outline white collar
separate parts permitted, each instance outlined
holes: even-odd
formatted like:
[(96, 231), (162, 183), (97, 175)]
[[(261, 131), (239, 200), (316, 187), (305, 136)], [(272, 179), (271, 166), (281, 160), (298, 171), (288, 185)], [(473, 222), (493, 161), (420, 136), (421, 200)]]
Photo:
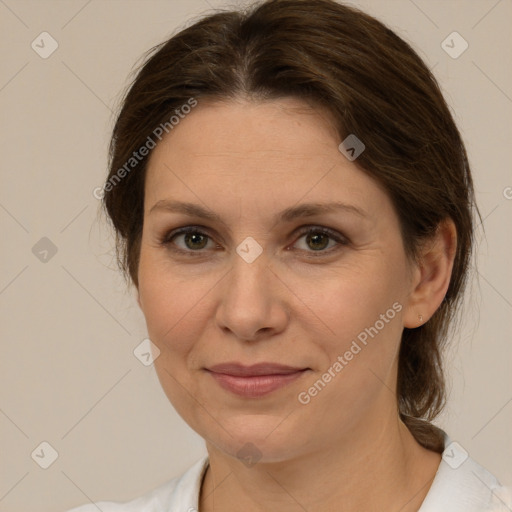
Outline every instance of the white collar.
[(458, 512), (505, 511), (512, 510), (512, 496), (509, 489), (505, 489), (493, 475), (471, 458), (465, 449), (458, 443), (453, 441), (445, 434), (445, 448), (442, 455), (442, 459), (430, 489), (418, 512), (437, 512), (441, 511)]
[[(451, 441), (445, 433), (445, 448), (442, 455), (442, 459), (430, 489), (418, 512), (483, 512), (512, 511), (512, 492), (510, 488), (503, 487), (493, 475), (471, 458), (460, 444)], [(130, 503), (122, 510), (128, 512), (198, 512), (200, 490), (203, 478), (210, 459), (206, 456), (197, 462), (179, 478), (175, 478), (146, 495)]]

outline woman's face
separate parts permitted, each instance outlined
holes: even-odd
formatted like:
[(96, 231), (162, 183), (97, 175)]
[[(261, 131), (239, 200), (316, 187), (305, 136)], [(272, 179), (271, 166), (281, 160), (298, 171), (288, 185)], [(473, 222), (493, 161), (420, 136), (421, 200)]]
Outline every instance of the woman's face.
[[(201, 103), (171, 131), (153, 151), (146, 176), (144, 221), (139, 270), (139, 301), (147, 322), (149, 337), (161, 352), (155, 363), (161, 384), (173, 405), (186, 422), (215, 448), (236, 456), (252, 450), (254, 456), (269, 461), (285, 460), (319, 450), (329, 450), (335, 443), (357, 438), (353, 435), (396, 416), (395, 390), (397, 354), (412, 285), (412, 273), (405, 256), (397, 216), (384, 190), (338, 150), (340, 141), (325, 112), (310, 109), (303, 103), (292, 98), (260, 103)], [(191, 228), (192, 233), (177, 233), (181, 228)], [(267, 362), (291, 368), (271, 367)]]

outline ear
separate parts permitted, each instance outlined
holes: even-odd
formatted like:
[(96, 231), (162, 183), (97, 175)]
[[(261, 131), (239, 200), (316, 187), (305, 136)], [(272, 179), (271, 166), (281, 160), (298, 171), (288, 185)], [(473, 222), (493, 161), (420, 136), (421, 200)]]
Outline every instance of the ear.
[(443, 301), (449, 286), (456, 251), (457, 239), (456, 229), (452, 219), (444, 219), (438, 226), (435, 235), (424, 244), (420, 254), (419, 261), (414, 267), (412, 275), (409, 299), (403, 315), (404, 327), (415, 328), (420, 326), (430, 319)]

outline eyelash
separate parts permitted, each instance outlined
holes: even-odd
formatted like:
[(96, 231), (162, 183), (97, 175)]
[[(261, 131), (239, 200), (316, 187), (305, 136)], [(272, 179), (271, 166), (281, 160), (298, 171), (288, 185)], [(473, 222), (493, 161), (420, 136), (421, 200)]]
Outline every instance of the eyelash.
[[(178, 248), (173, 245), (173, 239), (182, 234), (196, 234), (206, 236), (209, 240), (213, 240), (209, 235), (201, 230), (206, 228), (198, 226), (189, 226), (177, 229), (168, 233), (160, 240), (160, 244), (172, 251), (179, 254), (183, 254), (187, 256), (194, 257), (202, 256), (205, 250), (186, 250)], [(309, 226), (298, 233), (298, 237), (294, 244), (302, 237), (309, 234), (325, 234), (339, 245), (326, 250), (312, 251), (306, 251), (311, 257), (315, 258), (330, 254), (340, 249), (340, 246), (344, 246), (348, 245), (349, 241), (339, 233), (329, 228), (316, 226)]]

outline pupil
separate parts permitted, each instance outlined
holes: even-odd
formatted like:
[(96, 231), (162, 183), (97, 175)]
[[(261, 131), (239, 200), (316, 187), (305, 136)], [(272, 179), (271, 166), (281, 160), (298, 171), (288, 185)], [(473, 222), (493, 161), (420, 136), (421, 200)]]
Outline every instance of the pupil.
[[(306, 240), (309, 245), (310, 241), (314, 245), (310, 245), (311, 249), (318, 250), (323, 249), (328, 246), (328, 236), (326, 235), (321, 233), (319, 234), (308, 235)], [(322, 243), (321, 239), (323, 238), (323, 242), (327, 242), (327, 243)]]
[[(206, 237), (200, 234), (196, 233), (187, 233), (185, 236), (185, 242), (187, 246), (191, 249), (201, 249), (205, 247), (206, 245)], [(201, 244), (201, 240), (202, 238), (202, 242)], [(191, 242), (190, 244), (188, 243)], [(199, 245), (194, 245), (197, 244)]]

